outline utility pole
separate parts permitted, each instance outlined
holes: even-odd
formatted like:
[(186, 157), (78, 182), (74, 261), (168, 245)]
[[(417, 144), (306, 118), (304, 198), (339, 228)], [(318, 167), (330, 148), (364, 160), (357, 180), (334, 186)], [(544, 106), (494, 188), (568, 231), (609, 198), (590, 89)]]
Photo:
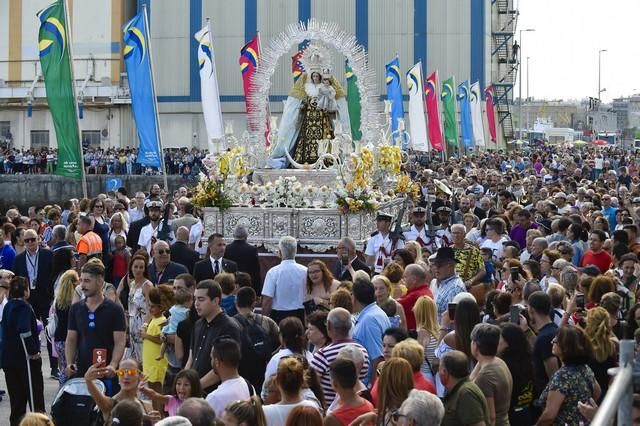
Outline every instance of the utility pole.
[(519, 41), (520, 41), (518, 61), (519, 85), (519, 115), (518, 119), (519, 129), (519, 139), (522, 140), (523, 134), (523, 124), (522, 107), (523, 103), (522, 96), (522, 81), (521, 62), (520, 58), (522, 57), (522, 32), (532, 32), (536, 30), (530, 28), (528, 29), (523, 29), (519, 30)]

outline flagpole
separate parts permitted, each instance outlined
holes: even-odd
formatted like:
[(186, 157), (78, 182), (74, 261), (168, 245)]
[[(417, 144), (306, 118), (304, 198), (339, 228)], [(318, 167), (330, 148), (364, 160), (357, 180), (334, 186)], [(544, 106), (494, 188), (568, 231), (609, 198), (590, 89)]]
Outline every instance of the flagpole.
[[(259, 50), (258, 55), (258, 60), (257, 64), (259, 65), (260, 61), (261, 61), (262, 49), (261, 38), (260, 31), (257, 31), (257, 35), (258, 47)], [(270, 134), (271, 129), (270, 128), (270, 121), (271, 117), (270, 110), (270, 105), (269, 96), (267, 93), (267, 127)], [(268, 138), (265, 137), (265, 146), (268, 146), (270, 144)]]
[(87, 184), (84, 166), (84, 159), (81, 132), (78, 119), (78, 100), (76, 95), (72, 49), (72, 36), (70, 24), (70, 18), (67, 5), (67, 0), (63, 0), (62, 3), (65, 16), (65, 31), (67, 32), (68, 38), (67, 46), (69, 50), (69, 61), (71, 80), (72, 90), (74, 101), (74, 117), (76, 121), (78, 130), (78, 142), (80, 151), (80, 163), (83, 198), (88, 198)]
[(154, 102), (155, 114), (156, 115), (155, 120), (157, 136), (157, 140), (163, 177), (164, 189), (169, 193), (167, 173), (162, 145), (161, 131), (159, 123), (159, 112), (156, 91), (156, 86), (153, 68), (152, 52), (150, 40), (151, 36), (148, 21), (147, 7), (146, 3), (142, 3), (143, 13), (143, 18), (145, 27), (145, 31), (147, 35), (147, 47), (148, 51), (152, 88), (152, 97)]

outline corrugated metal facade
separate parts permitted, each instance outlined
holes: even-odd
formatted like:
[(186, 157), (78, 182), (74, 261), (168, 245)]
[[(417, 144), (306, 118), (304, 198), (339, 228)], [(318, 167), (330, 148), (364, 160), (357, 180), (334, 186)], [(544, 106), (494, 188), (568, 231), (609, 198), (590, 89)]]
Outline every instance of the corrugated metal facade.
[[(141, 3), (149, 3), (154, 68), (160, 101), (161, 125), (165, 146), (205, 146), (205, 133), (199, 100), (199, 82), (197, 61), (193, 51), (193, 32), (201, 28), (207, 17), (211, 18), (215, 57), (225, 120), (232, 120), (238, 136), (245, 128), (243, 93), (238, 62), (239, 49), (257, 29), (261, 32), (263, 47), (290, 24), (312, 17), (339, 24), (345, 31), (355, 34), (368, 49), (370, 64), (377, 74), (379, 95), (385, 95), (384, 64), (398, 54), (403, 73), (417, 60), (422, 58), (425, 75), (437, 68), (441, 79), (454, 75), (459, 82), (484, 73), (484, 87), (491, 77), (491, 0), (177, 0), (114, 0), (86, 1), (74, 0), (73, 5), (73, 30), (76, 59), (92, 54), (96, 59), (121, 58), (121, 25)], [(7, 44), (12, 6), (20, 5), (20, 31), (21, 59), (37, 59), (37, 23), (35, 12), (47, 3), (42, 0), (10, 0), (0, 2), (0, 61), (9, 60), (11, 40)], [(298, 50), (295, 45), (281, 61), (272, 80), (271, 95), (275, 97), (270, 110), (276, 114), (282, 110), (281, 98), (287, 95), (292, 85), (290, 56)], [(96, 60), (96, 81), (107, 76), (116, 84), (121, 69), (105, 60)], [(107, 146), (137, 145), (131, 139), (132, 123), (121, 123), (119, 127), (124, 140), (115, 140), (115, 136), (103, 142)], [(332, 54), (334, 73), (344, 84), (344, 57), (333, 50)], [(483, 52), (472, 65), (472, 28), (482, 38)], [(34, 76), (34, 65), (22, 64), (19, 79), (28, 85)], [(87, 72), (86, 63), (76, 64), (76, 78), (83, 79)], [(11, 80), (9, 66), (0, 64), (0, 79)], [(25, 124), (25, 130), (39, 128), (34, 121)], [(483, 23), (478, 21), (477, 10), (484, 10)]]

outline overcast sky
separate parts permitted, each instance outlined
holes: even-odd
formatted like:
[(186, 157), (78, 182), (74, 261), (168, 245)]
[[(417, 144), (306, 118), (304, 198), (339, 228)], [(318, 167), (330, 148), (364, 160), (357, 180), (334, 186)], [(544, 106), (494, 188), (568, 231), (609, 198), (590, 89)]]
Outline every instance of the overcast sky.
[[(526, 56), (530, 57), (529, 95), (539, 99), (580, 99), (588, 96), (597, 97), (598, 73), (598, 49), (608, 49), (602, 55), (601, 87), (608, 89), (600, 96), (606, 103), (617, 97), (640, 92), (640, 5), (640, 0), (519, 0), (520, 13), (516, 37), (520, 35), (519, 30), (531, 28), (536, 32), (522, 33), (522, 57), (523, 77), (522, 96), (526, 97)], [(516, 84), (514, 100), (518, 95), (518, 88)]]

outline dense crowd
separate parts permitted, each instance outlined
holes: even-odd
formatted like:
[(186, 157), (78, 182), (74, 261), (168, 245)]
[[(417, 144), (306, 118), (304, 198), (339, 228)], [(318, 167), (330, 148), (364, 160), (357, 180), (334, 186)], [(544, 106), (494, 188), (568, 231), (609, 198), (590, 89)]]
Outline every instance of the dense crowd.
[[(181, 187), (170, 196), (157, 185), (129, 197), (125, 189), (95, 197), (27, 209), (9, 208), (0, 219), (4, 245), (0, 254), (0, 299), (2, 303), (2, 360), (11, 406), (11, 426), (19, 424), (30, 399), (36, 412), (45, 412), (40, 336), (46, 336), (52, 375), (64, 390), (72, 382), (88, 391), (101, 424), (216, 425), (588, 425), (609, 389), (608, 369), (617, 365), (620, 339), (640, 339), (639, 261), (640, 185), (635, 157), (621, 151), (570, 151), (546, 147), (527, 155), (482, 152), (441, 164), (429, 158), (411, 164), (410, 172), (422, 189), (407, 213), (409, 225), (400, 232), (393, 224), (395, 218), (382, 212), (375, 217), (377, 230), (361, 248), (350, 237), (339, 240), (334, 258), (323, 257), (301, 264), (295, 237), (280, 238), (277, 266), (262, 267), (257, 248), (247, 242), (248, 230), (239, 225), (232, 235), (204, 235), (204, 225), (187, 188)], [(65, 407), (72, 406), (79, 417), (82, 413), (71, 392), (54, 402), (51, 415), (56, 424), (70, 424)], [(46, 416), (31, 415), (33, 424), (51, 424)]]
[[(158, 174), (158, 168), (152, 167), (145, 167), (138, 162), (138, 149), (127, 147), (123, 149), (110, 148), (106, 149), (85, 147), (83, 151), (85, 174), (134, 175), (153, 175)], [(40, 149), (10, 149), (0, 150), (0, 174), (16, 174), (20, 175), (41, 174), (53, 174), (57, 164), (58, 154), (57, 149), (44, 148)], [(198, 174), (202, 167), (202, 160), (207, 154), (206, 150), (190, 149), (185, 148), (179, 149), (169, 148), (163, 150), (165, 168), (168, 174), (181, 175), (186, 179), (191, 179)]]

